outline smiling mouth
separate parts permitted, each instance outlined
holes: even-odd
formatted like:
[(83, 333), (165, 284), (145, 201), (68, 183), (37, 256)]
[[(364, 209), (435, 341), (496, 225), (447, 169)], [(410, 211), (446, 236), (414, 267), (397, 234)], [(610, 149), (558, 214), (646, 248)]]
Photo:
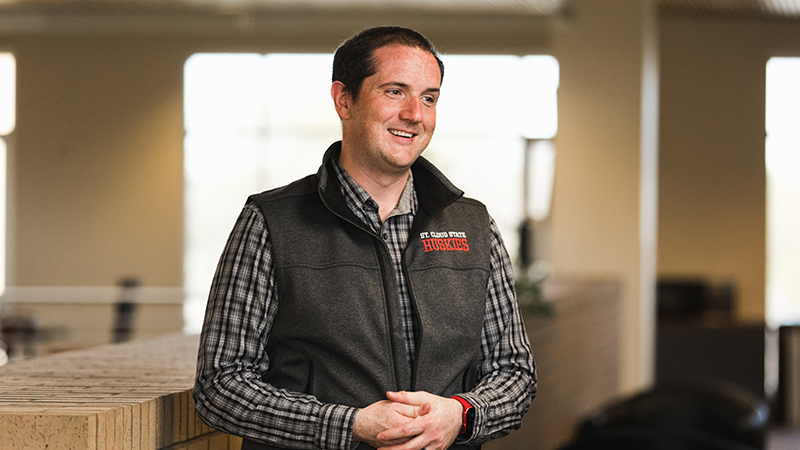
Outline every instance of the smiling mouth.
[(405, 138), (413, 138), (416, 134), (399, 130), (391, 129), (388, 130), (392, 135)]

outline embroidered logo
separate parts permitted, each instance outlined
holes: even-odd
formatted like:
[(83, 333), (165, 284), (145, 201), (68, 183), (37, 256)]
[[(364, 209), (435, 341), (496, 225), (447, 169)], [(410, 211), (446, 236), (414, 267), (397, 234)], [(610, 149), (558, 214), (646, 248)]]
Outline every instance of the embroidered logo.
[(425, 252), (436, 251), (469, 251), (469, 245), (466, 233), (450, 231), (451, 232), (422, 232), (420, 236)]

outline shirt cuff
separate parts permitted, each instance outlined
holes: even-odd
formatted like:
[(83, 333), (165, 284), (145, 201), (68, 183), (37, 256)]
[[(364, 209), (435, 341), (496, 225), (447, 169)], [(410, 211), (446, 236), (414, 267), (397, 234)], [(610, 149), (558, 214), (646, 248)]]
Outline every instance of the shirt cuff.
[(456, 440), (456, 443), (466, 443), (481, 435), (480, 433), (486, 420), (486, 415), (489, 409), (489, 405), (479, 396), (468, 392), (469, 393), (456, 394), (471, 404), (475, 413), (473, 424), (472, 435), (459, 435)]
[(357, 408), (333, 404), (323, 404), (319, 411), (316, 439), (317, 448), (325, 450), (349, 450), (352, 438), (352, 429), (354, 424)]

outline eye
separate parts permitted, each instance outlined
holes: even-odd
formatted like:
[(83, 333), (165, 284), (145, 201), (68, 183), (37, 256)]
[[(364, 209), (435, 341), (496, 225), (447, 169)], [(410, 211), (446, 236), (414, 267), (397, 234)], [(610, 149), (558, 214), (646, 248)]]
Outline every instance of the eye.
[(435, 105), (437, 101), (437, 97), (430, 95), (426, 95), (422, 97), (423, 102), (424, 102), (429, 105)]
[(390, 95), (397, 96), (401, 95), (401, 91), (398, 89), (394, 89), (394, 88), (392, 89), (387, 89), (386, 93)]

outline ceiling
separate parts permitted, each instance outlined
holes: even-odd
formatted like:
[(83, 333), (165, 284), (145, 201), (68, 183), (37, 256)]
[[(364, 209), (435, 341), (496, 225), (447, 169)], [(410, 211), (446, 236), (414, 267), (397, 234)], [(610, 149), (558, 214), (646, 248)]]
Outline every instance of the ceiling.
[(784, 19), (800, 19), (800, 0), (657, 0), (661, 15), (708, 17), (730, 17)]
[[(247, 13), (322, 11), (390, 12), (394, 11), (464, 15), (477, 14), (507, 14), (537, 16), (556, 15), (569, 9), (569, 0), (0, 0), (0, 13), (75, 13), (98, 12), (183, 12), (236, 14)], [(685, 16), (715, 18), (729, 18), (800, 19), (800, 0), (656, 0), (661, 14), (668, 16)]]

